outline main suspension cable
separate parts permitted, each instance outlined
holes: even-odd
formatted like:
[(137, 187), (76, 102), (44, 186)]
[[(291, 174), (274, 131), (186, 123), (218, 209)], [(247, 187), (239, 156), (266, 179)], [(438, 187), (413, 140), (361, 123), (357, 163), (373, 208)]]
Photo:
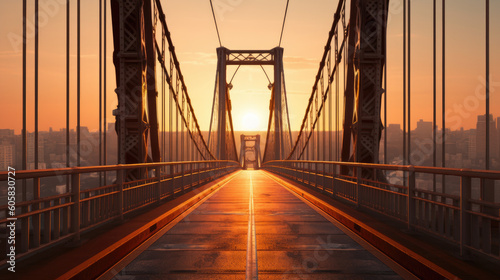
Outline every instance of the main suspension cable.
[[(283, 20), (281, 33), (279, 42), (278, 46), (280, 47), (282, 39), (284, 29), (286, 18), (288, 8), (289, 0), (287, 0), (286, 8), (285, 9), (284, 18)], [(267, 77), (267, 74), (266, 75)]]
[(217, 23), (216, 18), (214, 11), (212, 0), (210, 0), (210, 3), (212, 12), (215, 25), (218, 38), (218, 39), (220, 46), (221, 48), (222, 46), (222, 45), (219, 32)]

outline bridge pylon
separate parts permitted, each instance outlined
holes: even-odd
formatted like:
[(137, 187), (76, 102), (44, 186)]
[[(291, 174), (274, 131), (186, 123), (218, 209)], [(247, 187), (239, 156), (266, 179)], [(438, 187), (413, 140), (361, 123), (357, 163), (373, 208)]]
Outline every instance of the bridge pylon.
[(283, 48), (277, 47), (270, 50), (231, 50), (224, 47), (218, 47), (217, 52), (218, 59), (216, 79), (208, 145), (213, 153), (220, 160), (237, 159), (231, 115), (231, 104), (229, 92), (230, 87), (227, 82), (227, 65), (270, 65), (274, 66), (274, 82), (269, 86), (272, 90), (270, 109), (270, 116), (264, 161), (269, 160), (283, 159), (287, 157), (291, 146), (291, 137), (284, 81), (283, 62)]
[[(154, 37), (151, 1), (137, 0), (111, 0), (111, 5), (114, 41), (114, 53), (113, 58), (115, 66), (117, 87), (118, 107), (113, 112), (116, 118), (116, 129), (118, 137), (118, 164), (125, 164), (144, 163), (150, 161), (161, 162), (159, 143), (157, 112), (156, 65), (156, 53), (154, 45)], [(127, 171), (127, 180), (133, 180), (147, 177), (146, 169)], [(148, 155), (148, 139), (150, 139), (151, 155)]]
[[(349, 28), (348, 63), (345, 97), (345, 105), (344, 132), (342, 148), (342, 161), (351, 161), (365, 163), (379, 163), (379, 147), (383, 126), (380, 115), (381, 111), (381, 99), (386, 89), (382, 88), (383, 70), (385, 66), (386, 46), (386, 37), (388, 6), (388, 0), (358, 0), (351, 2), (351, 11)], [(383, 180), (385, 176), (366, 169), (362, 169), (362, 177)], [(343, 168), (342, 174), (350, 173), (347, 168)]]
[[(261, 158), (262, 160), (260, 145), (260, 134), (254, 135), (243, 135), (239, 135), (241, 140), (240, 149), (240, 164), (244, 169), (248, 169), (251, 164), (253, 169), (260, 169), (261, 165)], [(247, 152), (254, 153), (254, 159), (252, 160), (247, 157)]]

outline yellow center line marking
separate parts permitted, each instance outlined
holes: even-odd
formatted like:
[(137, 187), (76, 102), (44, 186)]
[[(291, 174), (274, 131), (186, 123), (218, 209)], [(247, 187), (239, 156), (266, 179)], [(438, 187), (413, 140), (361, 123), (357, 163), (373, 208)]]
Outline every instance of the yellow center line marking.
[(250, 185), (249, 208), (248, 230), (247, 237), (247, 252), (246, 275), (246, 280), (254, 279), (258, 279), (257, 253), (256, 242), (255, 222), (254, 215), (254, 207), (253, 192), (253, 188), (252, 173), (250, 173)]

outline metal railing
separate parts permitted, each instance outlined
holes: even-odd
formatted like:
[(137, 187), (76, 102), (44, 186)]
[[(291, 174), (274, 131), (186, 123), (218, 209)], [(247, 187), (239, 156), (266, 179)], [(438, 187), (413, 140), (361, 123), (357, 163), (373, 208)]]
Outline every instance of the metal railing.
[[(13, 234), (7, 226), (10, 222), (15, 221), (15, 243), (17, 259), (24, 257), (59, 242), (72, 240), (78, 243), (81, 233), (113, 220), (123, 220), (124, 215), (149, 205), (173, 198), (207, 182), (232, 172), (240, 167), (237, 161), (192, 161), (188, 162), (155, 163), (80, 167), (40, 170), (15, 171), (15, 179), (18, 185), (28, 181), (33, 181), (32, 189), (33, 195), (31, 200), (17, 202), (0, 206), (0, 234), (4, 235)], [(70, 176), (71, 191), (57, 195), (44, 197), (40, 196), (41, 178), (59, 176)], [(94, 173), (103, 171), (108, 172), (116, 171), (116, 179), (112, 184), (84, 190), (81, 189), (81, 175)], [(150, 175), (148, 179), (125, 182), (125, 171), (138, 168), (146, 169)], [(0, 267), (6, 263), (5, 243), (1, 247)], [(10, 181), (8, 172), (0, 172), (0, 181)], [(14, 216), (10, 212), (13, 206), (15, 210)], [(2, 238), (2, 243), (7, 241), (7, 238)], [(165, 168), (166, 172), (161, 172)]]
[[(337, 199), (367, 210), (377, 212), (407, 224), (408, 229), (426, 233), (445, 240), (454, 245), (460, 250), (460, 255), (466, 257), (473, 253), (479, 253), (500, 262), (500, 235), (499, 231), (500, 215), (500, 203), (494, 201), (493, 197), (485, 197), (479, 193), (486, 189), (495, 188), (495, 182), (500, 180), (500, 171), (461, 169), (400, 165), (371, 164), (319, 161), (282, 160), (264, 163), (263, 168), (270, 171), (301, 183)], [(373, 172), (402, 172), (401, 177), (406, 180), (394, 184), (364, 179), (359, 176), (361, 169), (367, 169)], [(444, 193), (427, 187), (423, 178), (430, 177), (431, 181), (434, 175), (446, 176), (447, 188), (450, 183), (456, 182), (456, 193)], [(359, 175), (349, 176), (340, 175), (340, 167), (347, 167)]]

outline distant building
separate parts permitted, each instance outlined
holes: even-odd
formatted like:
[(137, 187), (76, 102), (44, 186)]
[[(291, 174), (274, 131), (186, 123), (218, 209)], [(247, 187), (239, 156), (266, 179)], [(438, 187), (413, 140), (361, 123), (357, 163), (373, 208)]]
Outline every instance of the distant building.
[(417, 126), (413, 133), (412, 137), (423, 138), (432, 138), (433, 132), (433, 123), (431, 122), (424, 121), (421, 119), (417, 122)]
[[(486, 126), (487, 120), (486, 115), (477, 115), (476, 136), (476, 159), (484, 161), (485, 157), (486, 148)], [(495, 157), (498, 153), (499, 146), (498, 143), (498, 134), (494, 120), (492, 115), (490, 114), (488, 119), (489, 121), (489, 146), (490, 150), (489, 154), (490, 158)]]
[(14, 135), (14, 130), (10, 129), (0, 129), (0, 138), (9, 137), (13, 137)]
[(7, 170), (9, 166), (14, 166), (15, 164), (14, 160), (15, 158), (15, 146), (12, 144), (8, 142), (5, 141), (0, 144), (0, 170), (5, 171)]
[[(27, 136), (27, 159), (28, 169), (35, 169), (35, 134), (33, 133), (28, 133)], [(43, 170), (46, 166), (45, 161), (45, 139), (39, 135), (38, 142), (38, 168)]]
[(386, 127), (387, 131), (388, 139), (391, 139), (392, 137), (396, 137), (400, 135), (402, 136), (402, 132), (400, 124), (390, 124)]

